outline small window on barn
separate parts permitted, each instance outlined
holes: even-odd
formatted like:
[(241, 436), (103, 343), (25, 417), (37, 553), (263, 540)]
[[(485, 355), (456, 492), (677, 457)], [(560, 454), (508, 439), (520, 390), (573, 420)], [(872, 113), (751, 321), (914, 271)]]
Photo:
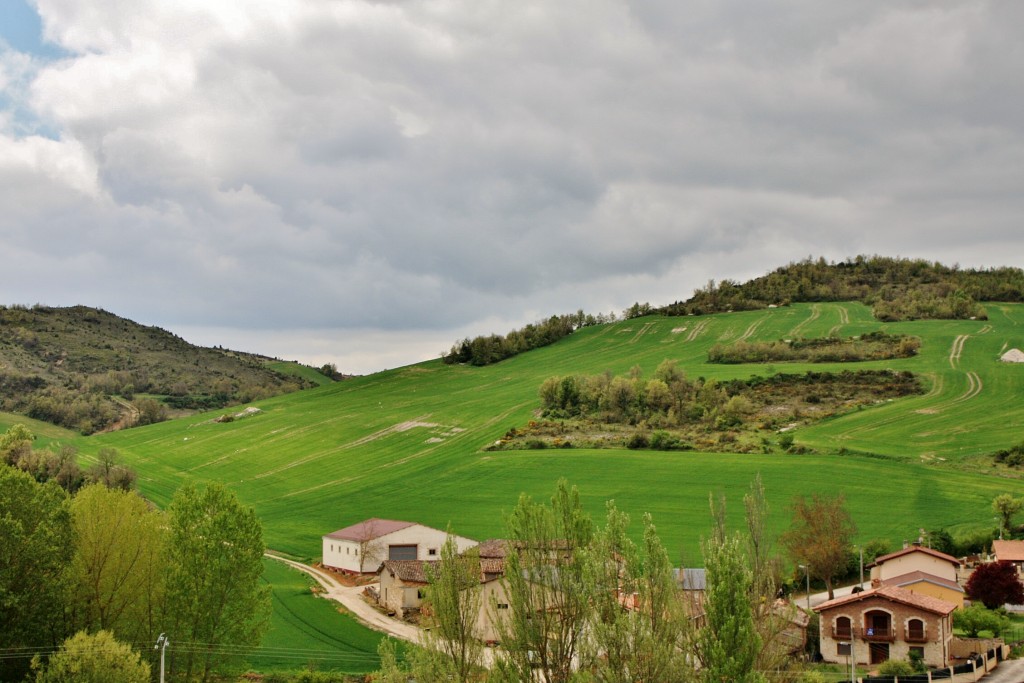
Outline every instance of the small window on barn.
[(417, 596), (420, 600), (425, 598), (425, 594), (424, 590), (421, 589), (417, 591)]
[(435, 548), (432, 548), (428, 549), (428, 555), (431, 556), (436, 556), (437, 554), (437, 549)]
[(500, 610), (504, 609), (508, 609), (509, 608), (509, 604), (505, 603), (498, 603), (496, 608)]
[(357, 547), (354, 551), (354, 555), (358, 556), (359, 554), (359, 550)]

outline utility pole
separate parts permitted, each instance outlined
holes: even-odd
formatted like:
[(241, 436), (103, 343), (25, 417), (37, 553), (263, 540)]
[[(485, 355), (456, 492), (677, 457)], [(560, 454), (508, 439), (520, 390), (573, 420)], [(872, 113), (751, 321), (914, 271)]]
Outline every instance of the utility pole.
[(863, 550), (863, 546), (859, 546), (860, 560), (860, 582), (862, 589), (864, 582), (864, 573)]
[(809, 616), (811, 612), (810, 598), (809, 577), (809, 566), (802, 564), (798, 564), (798, 567), (805, 571), (806, 584), (807, 598), (806, 597), (807, 611)]
[(164, 683), (165, 679), (165, 651), (169, 644), (169, 640), (165, 634), (166, 633), (161, 633), (154, 648), (160, 650), (160, 683)]

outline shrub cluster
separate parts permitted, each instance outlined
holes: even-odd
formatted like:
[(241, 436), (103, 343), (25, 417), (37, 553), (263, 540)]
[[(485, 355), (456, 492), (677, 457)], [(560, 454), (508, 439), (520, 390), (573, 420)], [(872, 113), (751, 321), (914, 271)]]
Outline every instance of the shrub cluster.
[(567, 336), (577, 329), (614, 321), (616, 317), (615, 313), (593, 315), (586, 314), (581, 310), (576, 313), (550, 317), (549, 319), (514, 330), (503, 336), (499, 335), (479, 336), (471, 340), (467, 338), (455, 344), (448, 353), (441, 356), (446, 364), (466, 364), (481, 366), (492, 364), (524, 352), (549, 345)]
[(795, 361), (817, 363), (870, 361), (912, 357), (920, 349), (920, 340), (906, 335), (891, 335), (881, 332), (874, 332), (844, 339), (836, 337), (776, 341), (772, 342), (752, 342), (740, 341), (729, 345), (715, 344), (708, 352), (708, 362), (723, 364), (785, 362)]
[(854, 259), (830, 263), (822, 258), (791, 263), (764, 276), (741, 284), (730, 280), (712, 281), (704, 288), (697, 289), (689, 300), (672, 303), (653, 312), (668, 315), (706, 314), (719, 312), (762, 309), (770, 305), (787, 305), (792, 302), (837, 301), (860, 301), (873, 307), (876, 317), (882, 320), (985, 318), (985, 313), (979, 302), (986, 301), (1024, 302), (1024, 271), (1018, 268), (962, 269), (918, 259), (858, 256)]

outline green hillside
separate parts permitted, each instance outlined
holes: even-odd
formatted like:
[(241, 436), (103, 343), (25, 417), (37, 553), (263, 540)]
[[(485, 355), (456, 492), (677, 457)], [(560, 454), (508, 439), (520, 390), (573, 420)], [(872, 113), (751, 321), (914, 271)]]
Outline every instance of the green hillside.
[[(187, 479), (223, 481), (258, 511), (269, 547), (301, 557), (318, 558), (321, 535), (370, 516), (411, 519), (481, 539), (502, 534), (502, 512), (512, 508), (520, 492), (546, 496), (559, 476), (579, 485), (591, 513), (599, 517), (609, 497), (635, 516), (651, 511), (669, 548), (696, 560), (699, 538), (708, 529), (708, 492), (724, 493), (733, 503), (729, 511), (739, 519), (740, 497), (756, 474), (762, 474), (772, 507), (772, 524), (779, 530), (788, 523), (787, 503), (796, 493), (843, 492), (864, 540), (881, 536), (897, 542), (924, 527), (991, 525), (990, 499), (1020, 483), (987, 474), (973, 458), (1020, 441), (1024, 367), (997, 362), (1000, 349), (1024, 346), (1024, 306), (986, 304), (990, 320), (880, 323), (859, 303), (817, 303), (714, 316), (650, 317), (585, 328), (556, 344), (486, 367), (448, 365), (433, 361), (257, 402), (262, 414), (232, 423), (212, 423), (204, 415), (81, 440), (84, 452), (112, 445), (138, 470), (141, 491), (161, 505)], [(636, 364), (649, 376), (663, 359), (676, 359), (691, 377), (735, 378), (780, 372), (844, 370), (851, 364), (712, 365), (705, 361), (713, 343), (857, 334), (876, 330), (921, 337), (920, 355), (900, 360), (859, 363), (855, 367), (910, 370), (923, 376), (930, 390), (924, 395), (881, 404), (795, 431), (796, 443), (816, 450), (815, 455), (673, 453), (618, 450), (483, 451), (510, 428), (526, 424), (539, 406), (538, 387), (548, 376), (571, 373), (626, 373)]]
[[(327, 379), (312, 369), (259, 356), (217, 348), (198, 347), (161, 328), (141, 325), (103, 310), (82, 306), (59, 308), (40, 306), (0, 306), (0, 409), (27, 416), (86, 433), (157, 421), (168, 408), (178, 412), (221, 407), (316, 386)], [(148, 402), (151, 411), (139, 408), (147, 404), (132, 403), (136, 396)]]

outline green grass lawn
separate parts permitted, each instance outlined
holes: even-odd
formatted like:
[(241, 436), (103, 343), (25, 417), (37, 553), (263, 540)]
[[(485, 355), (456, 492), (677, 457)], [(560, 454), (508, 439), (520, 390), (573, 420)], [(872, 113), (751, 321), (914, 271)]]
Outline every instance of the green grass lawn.
[(261, 646), (248, 657), (249, 664), (257, 671), (293, 671), (305, 669), (361, 674), (376, 670), (379, 666), (377, 648), (383, 635), (364, 627), (352, 617), (339, 611), (339, 604), (313, 595), (310, 590), (311, 579), (302, 573), (274, 560), (266, 559), (264, 563), (264, 579), (272, 588), (273, 608), (271, 624)]

